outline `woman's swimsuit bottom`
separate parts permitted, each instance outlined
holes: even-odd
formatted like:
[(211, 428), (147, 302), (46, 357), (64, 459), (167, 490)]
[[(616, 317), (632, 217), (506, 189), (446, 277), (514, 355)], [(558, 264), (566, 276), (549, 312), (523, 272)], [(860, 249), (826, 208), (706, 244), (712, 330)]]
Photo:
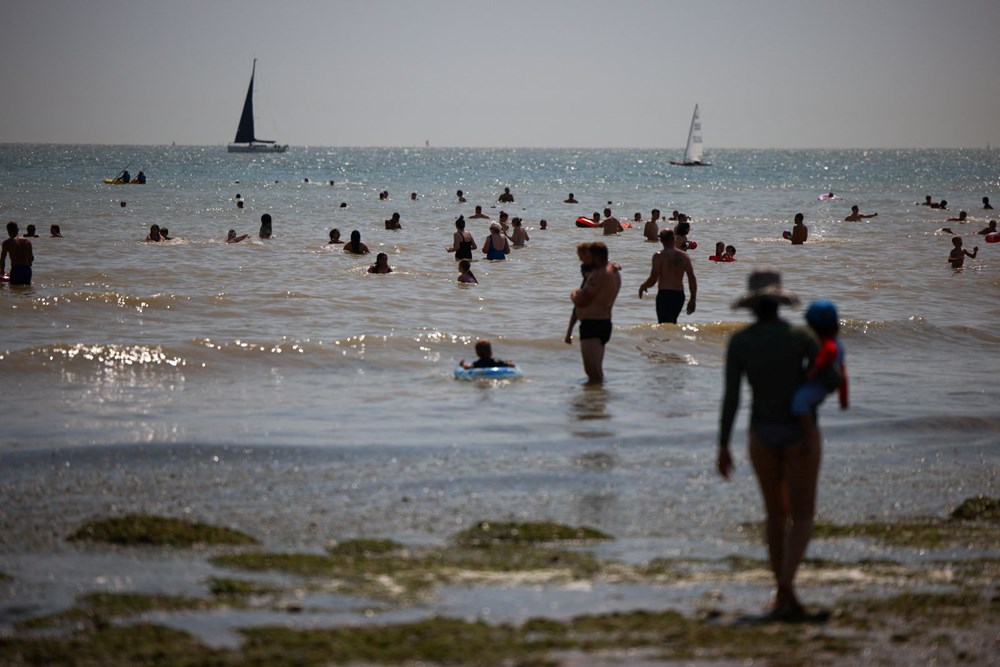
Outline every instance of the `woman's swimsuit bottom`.
[(761, 444), (773, 452), (782, 453), (789, 447), (802, 441), (804, 436), (801, 425), (797, 420), (789, 422), (759, 422), (752, 425), (753, 433)]
[(656, 301), (656, 310), (659, 323), (676, 323), (679, 315), (684, 305), (686, 297), (685, 292), (681, 290), (662, 289), (657, 292)]
[(610, 319), (605, 320), (591, 319), (581, 319), (580, 324), (579, 335), (581, 339), (597, 338), (601, 340), (602, 344), (607, 344), (610, 339), (612, 331), (612, 323)]

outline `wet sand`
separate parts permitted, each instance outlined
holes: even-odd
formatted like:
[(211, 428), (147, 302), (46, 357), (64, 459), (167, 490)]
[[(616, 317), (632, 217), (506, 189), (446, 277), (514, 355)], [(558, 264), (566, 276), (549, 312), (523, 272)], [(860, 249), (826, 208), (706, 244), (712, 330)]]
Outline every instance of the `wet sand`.
[[(427, 595), (394, 594), (391, 581), (378, 595), (324, 588), (288, 573), (235, 571), (210, 562), (213, 557), (240, 549), (222, 547), (146, 548), (72, 542), (66, 538), (87, 521), (133, 513), (183, 518), (238, 529), (258, 539), (264, 552), (320, 554), (348, 538), (390, 538), (417, 552), (447, 547), (450, 537), (476, 519), (542, 521), (551, 517), (517, 511), (516, 496), (497, 492), (439, 493), (417, 474), (393, 475), (390, 459), (319, 449), (154, 446), (4, 453), (0, 500), (0, 571), (11, 578), (1, 582), (0, 637), (24, 639), (35, 636), (17, 623), (67, 610), (85, 593), (99, 592), (206, 597), (209, 579), (232, 576), (264, 583), (278, 591), (249, 606), (215, 606), (208, 610), (145, 613), (141, 619), (190, 632), (204, 645), (234, 650), (241, 644), (240, 628), (280, 625), (298, 629), (390, 625), (438, 617), (481, 620), (489, 624), (519, 624), (538, 616), (564, 622), (583, 614), (675, 611), (705, 627), (740, 628), (765, 610), (771, 579), (763, 563), (764, 549), (752, 527), (732, 523), (716, 535), (685, 536), (686, 543), (719, 542), (701, 558), (677, 551), (671, 535), (626, 533), (609, 542), (570, 547), (606, 564), (590, 577), (559, 568), (491, 573), (473, 570), (449, 574)], [(795, 626), (817, 662), (891, 664), (926, 662), (988, 664), (1000, 646), (998, 564), (1000, 538), (994, 529), (992, 537), (958, 545), (884, 545), (877, 540), (853, 538), (815, 540), (811, 553), (845, 552), (847, 558), (815, 558), (804, 565), (800, 579), (802, 597), (812, 608), (830, 611), (828, 623)], [(558, 656), (563, 664), (670, 664), (669, 651), (639, 646), (637, 651), (568, 650)], [(924, 593), (949, 594), (940, 610), (926, 600), (896, 608), (885, 601)], [(959, 623), (948, 623), (964, 595), (973, 590), (981, 596)], [(843, 655), (814, 640), (818, 635), (849, 638), (852, 649)], [(738, 664), (709, 651), (710, 664)], [(946, 517), (952, 508), (942, 506), (939, 517)], [(602, 466), (596, 456), (588, 465)]]

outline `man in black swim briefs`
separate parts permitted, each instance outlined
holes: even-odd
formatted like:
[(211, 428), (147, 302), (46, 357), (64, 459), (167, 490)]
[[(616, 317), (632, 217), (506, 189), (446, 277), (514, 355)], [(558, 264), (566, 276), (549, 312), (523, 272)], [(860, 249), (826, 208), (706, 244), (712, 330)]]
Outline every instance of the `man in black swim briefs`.
[(662, 249), (653, 255), (650, 275), (639, 288), (639, 299), (654, 283), (658, 285), (656, 304), (658, 323), (676, 323), (685, 302), (685, 295), (683, 287), (683, 278), (687, 276), (690, 298), (687, 309), (687, 315), (694, 314), (696, 306), (697, 282), (690, 259), (687, 253), (675, 247), (675, 231), (666, 227), (658, 233)]
[(604, 346), (610, 341), (613, 326), (611, 320), (582, 319), (580, 322), (579, 336), (581, 340), (596, 338), (600, 340)]
[(610, 340), (612, 328), (611, 314), (614, 303), (621, 286), (621, 276), (618, 267), (609, 262), (607, 245), (602, 242), (595, 242), (590, 245), (590, 255), (593, 268), (587, 276), (582, 288), (573, 291), (571, 295), (576, 314), (580, 321), (580, 341), (581, 353), (584, 369), (588, 377), (588, 383), (595, 384), (603, 382), (603, 360), (605, 344)]
[(17, 236), (19, 229), (15, 222), (8, 222), (7, 229), (9, 238), (3, 241), (0, 253), (0, 275), (4, 272), (7, 257), (10, 256), (11, 264), (9, 280), (12, 285), (31, 285), (33, 256), (32, 243), (26, 238)]

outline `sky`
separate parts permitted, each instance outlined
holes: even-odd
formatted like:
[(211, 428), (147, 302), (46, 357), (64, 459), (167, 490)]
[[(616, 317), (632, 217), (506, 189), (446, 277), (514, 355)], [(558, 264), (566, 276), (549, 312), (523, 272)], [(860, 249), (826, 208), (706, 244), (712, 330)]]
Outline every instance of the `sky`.
[(683, 148), (694, 105), (700, 104), (706, 153), (715, 148), (975, 148), (1000, 145), (1000, 0), (492, 0), (31, 0), (0, 0), (0, 142), (43, 143), (223, 145), (233, 139), (253, 61), (257, 57), (256, 135), (296, 146), (578, 147)]

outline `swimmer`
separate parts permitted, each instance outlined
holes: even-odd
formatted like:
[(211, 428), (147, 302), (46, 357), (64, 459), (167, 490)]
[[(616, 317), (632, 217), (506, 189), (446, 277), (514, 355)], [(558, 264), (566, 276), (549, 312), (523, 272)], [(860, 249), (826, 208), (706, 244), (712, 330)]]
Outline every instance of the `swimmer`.
[(948, 219), (947, 221), (952, 222), (967, 222), (967, 211), (962, 210), (957, 217), (953, 217)]
[(861, 214), (857, 205), (851, 206), (851, 214), (846, 217), (844, 221), (851, 221), (851, 222), (869, 218), (875, 217), (879, 214), (877, 212), (873, 214)]
[(674, 231), (670, 229), (660, 230), (659, 238), (663, 249), (653, 254), (649, 276), (640, 287), (638, 293), (640, 300), (646, 290), (657, 284), (656, 309), (658, 323), (676, 323), (685, 302), (683, 280), (686, 275), (690, 294), (686, 311), (689, 316), (696, 311), (697, 282), (689, 256), (683, 251), (676, 248)]
[(368, 268), (367, 272), (371, 274), (387, 274), (392, 272), (392, 268), (388, 265), (388, 257), (386, 253), (381, 252), (376, 255), (376, 262)]
[(613, 216), (610, 208), (604, 208), (604, 220), (600, 223), (603, 230), (603, 235), (606, 236), (619, 234), (624, 231), (624, 228), (618, 219)]
[(497, 360), (492, 357), (492, 347), (490, 341), (485, 339), (480, 339), (475, 346), (475, 350), (478, 357), (475, 362), (469, 363), (463, 359), (459, 363), (464, 369), (479, 368), (511, 367), (515, 365), (511, 360)]
[(660, 219), (660, 210), (654, 208), (651, 212), (651, 219), (645, 223), (643, 230), (644, 238), (648, 241), (655, 242), (659, 240), (658, 238), (659, 230), (657, 221)]
[(455, 222), (456, 230), (453, 237), (453, 245), (445, 250), (448, 252), (454, 252), (456, 260), (466, 259), (471, 260), (472, 256), (472, 252), (477, 246), (471, 234), (465, 228), (467, 223), (461, 214)]
[(510, 187), (505, 187), (503, 193), (499, 195), (497, 201), (500, 203), (514, 203), (514, 196), (510, 191)]
[(259, 233), (259, 238), (264, 239), (270, 239), (272, 235), (272, 219), (270, 214), (265, 213), (260, 217), (261, 223)]
[(715, 245), (715, 251), (713, 255), (709, 256), (708, 260), (717, 262), (728, 261), (724, 259), (725, 253), (725, 244), (722, 242), (717, 242)]
[(7, 224), (8, 239), (4, 240), (0, 252), (0, 275), (4, 274), (7, 256), (10, 256), (11, 263), (10, 272), (8, 278), (11, 285), (30, 285), (32, 277), (33, 252), (31, 241), (23, 237), (18, 237), (18, 225), (12, 221)]
[(458, 282), (466, 284), (478, 284), (478, 280), (471, 271), (471, 261), (468, 259), (463, 259), (459, 261), (458, 267), (459, 271)]
[(411, 192), (410, 196), (410, 200), (412, 201), (416, 201), (418, 198), (417, 193), (415, 192)]
[(509, 227), (509, 216), (505, 211), (500, 211), (498, 218), (499, 223), (502, 230), (505, 235), (507, 235)]
[(384, 221), (386, 231), (387, 230), (401, 230), (400, 215), (398, 212), (394, 212), (390, 219)]
[(150, 226), (150, 231), (144, 241), (151, 242), (158, 242), (162, 240), (159, 227), (156, 223)]
[(933, 208), (936, 208), (939, 204), (932, 201), (932, 196), (928, 194), (925, 197), (925, 201), (920, 204), (921, 205)]
[(160, 239), (164, 241), (173, 240), (169, 236), (169, 230), (165, 227), (160, 227)]
[(992, 210), (993, 208), (994, 207), (990, 204), (989, 197), (984, 197), (982, 198), (983, 208), (985, 210)]
[(344, 244), (344, 252), (351, 254), (361, 255), (368, 254), (370, 251), (367, 245), (361, 242), (361, 235), (359, 230), (352, 230), (349, 243)]
[(38, 238), (38, 234), (36, 232), (36, 228), (34, 224), (27, 225), (25, 233), (23, 235), (24, 238)]
[(482, 212), (482, 206), (478, 205), (475, 208), (475, 212), (471, 215), (469, 219), (490, 219), (490, 217)]
[(796, 213), (794, 220), (794, 225), (790, 235), (789, 239), (793, 245), (800, 245), (806, 243), (808, 236), (808, 228), (804, 224), (804, 215), (801, 213)]
[(244, 234), (237, 237), (235, 230), (230, 229), (227, 236), (225, 243), (238, 243), (248, 238), (250, 234)]
[[(591, 263), (590, 242), (583, 242), (577, 244), (576, 250), (578, 258), (581, 262), (580, 267), (582, 278), (581, 289), (586, 283), (587, 278), (593, 267)], [(575, 305), (572, 311), (564, 341), (568, 344), (572, 344), (572, 335), (574, 327), (578, 320)]]
[(642, 215), (640, 212), (635, 212), (632, 223), (633, 227), (637, 227), (642, 224), (643, 224)]
[(938, 203), (931, 203), (930, 206), (933, 209), (947, 210), (947, 200), (942, 200)]
[(562, 203), (575, 204), (579, 203), (575, 198), (573, 193), (569, 193), (567, 199), (566, 198)]
[(546, 230), (547, 228), (547, 220), (543, 219), (539, 221), (539, 226), (541, 230)]
[(687, 251), (689, 248), (689, 242), (687, 237), (690, 232), (690, 224), (686, 215), (682, 213), (678, 215), (678, 221), (674, 228), (675, 242), (675, 246), (680, 250)]
[(510, 237), (513, 247), (517, 248), (521, 248), (525, 247), (526, 242), (530, 240), (528, 235), (522, 225), (522, 220), (516, 217), (512, 219), (513, 231)]
[(953, 269), (963, 268), (965, 256), (975, 259), (978, 253), (978, 246), (974, 247), (972, 254), (963, 248), (963, 239), (959, 236), (952, 236), (953, 248), (949, 254), (948, 261)]
[(617, 267), (609, 261), (607, 244), (599, 241), (589, 245), (593, 269), (587, 277), (581, 289), (573, 290), (571, 298), (580, 322), (580, 349), (584, 368), (589, 384), (598, 384), (603, 382), (603, 362), (605, 347), (613, 332), (612, 309), (621, 287), (621, 274)]
[(466, 203), (467, 201), (462, 190), (457, 190), (456, 195), (458, 203)]
[(329, 239), (328, 244), (343, 244), (343, 241), (341, 239), (341, 233), (338, 228), (330, 229), (329, 235)]
[(56, 224), (50, 225), (50, 237), (55, 238), (62, 238), (60, 226)]
[(510, 251), (507, 237), (503, 234), (502, 229), (499, 223), (493, 222), (490, 226), (490, 234), (483, 243), (482, 252), (486, 254), (486, 259), (491, 260), (505, 260), (507, 255)]
[(979, 235), (985, 235), (995, 233), (997, 232), (997, 220), (991, 220), (986, 228), (983, 229), (978, 232)]
[(734, 245), (727, 245), (725, 251), (725, 255), (730, 259), (727, 261), (736, 261), (735, 254), (736, 256), (736, 249)]

